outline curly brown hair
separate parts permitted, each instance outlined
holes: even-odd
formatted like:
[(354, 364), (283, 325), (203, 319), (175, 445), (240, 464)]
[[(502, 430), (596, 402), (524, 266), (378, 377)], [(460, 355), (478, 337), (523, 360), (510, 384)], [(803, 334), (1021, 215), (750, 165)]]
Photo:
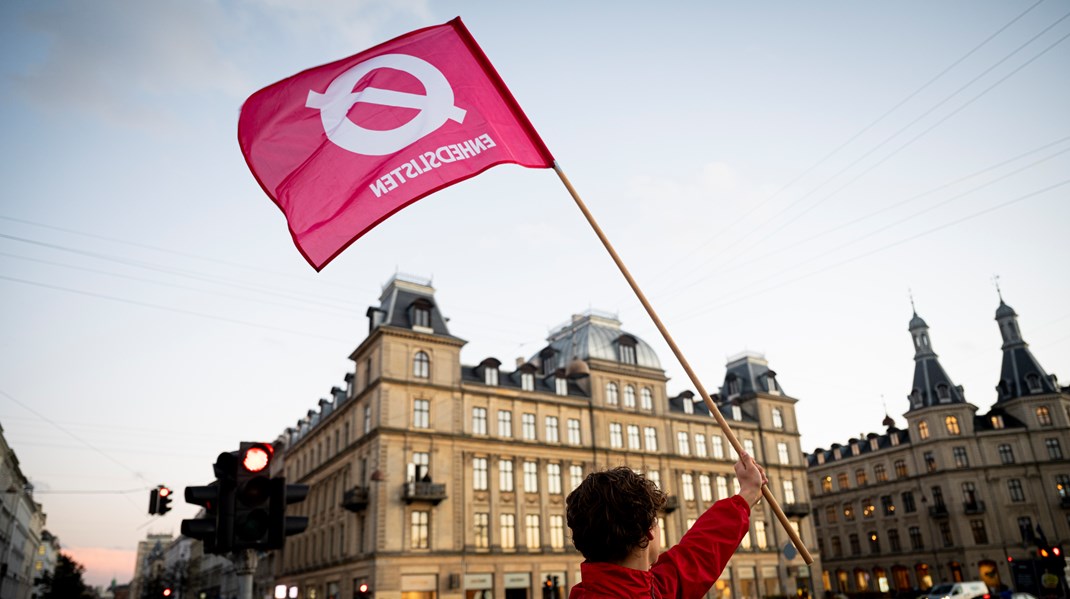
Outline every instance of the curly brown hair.
[(619, 467), (609, 470), (591, 473), (567, 498), (567, 522), (572, 532), (573, 543), (589, 562), (619, 562), (624, 560), (635, 547), (645, 548), (648, 543), (647, 532), (656, 525), (657, 513), (665, 503), (666, 497), (652, 481), (626, 467)]

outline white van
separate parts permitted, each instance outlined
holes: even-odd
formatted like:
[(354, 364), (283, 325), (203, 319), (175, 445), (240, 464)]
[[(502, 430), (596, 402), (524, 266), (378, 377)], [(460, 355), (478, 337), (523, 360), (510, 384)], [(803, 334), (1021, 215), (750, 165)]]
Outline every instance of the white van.
[(944, 583), (933, 587), (925, 597), (928, 599), (990, 599), (990, 594), (989, 589), (985, 583), (981, 581), (970, 581), (966, 582)]

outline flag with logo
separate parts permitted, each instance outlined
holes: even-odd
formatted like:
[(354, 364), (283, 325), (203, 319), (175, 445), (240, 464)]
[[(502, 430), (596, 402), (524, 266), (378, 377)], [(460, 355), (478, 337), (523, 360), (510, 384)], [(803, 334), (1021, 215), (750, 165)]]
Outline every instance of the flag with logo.
[(512, 163), (534, 168), (552, 168), (553, 158), (496, 71), (458, 17), (445, 24), (414, 31), (353, 56), (305, 71), (256, 92), (242, 105), (237, 136), (248, 166), (261, 186), (284, 213), (294, 242), (307, 261), (318, 271), (362, 235), (395, 212), (425, 196), (499, 164)]

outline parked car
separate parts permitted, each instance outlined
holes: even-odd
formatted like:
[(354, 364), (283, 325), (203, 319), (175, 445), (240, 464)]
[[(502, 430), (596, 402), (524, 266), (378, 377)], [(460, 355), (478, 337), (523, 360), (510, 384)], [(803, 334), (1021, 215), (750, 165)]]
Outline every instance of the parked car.
[(945, 583), (933, 587), (926, 596), (929, 599), (990, 599), (990, 592), (988, 587), (983, 581), (967, 581), (965, 582)]

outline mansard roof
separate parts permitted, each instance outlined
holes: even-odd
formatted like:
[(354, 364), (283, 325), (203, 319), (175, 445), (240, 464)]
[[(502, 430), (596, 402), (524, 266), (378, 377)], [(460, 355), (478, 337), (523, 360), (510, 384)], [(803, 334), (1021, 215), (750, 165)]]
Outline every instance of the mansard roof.
[(543, 362), (548, 359), (555, 361), (551, 367), (543, 366), (543, 371), (559, 368), (565, 368), (574, 357), (583, 360), (596, 359), (614, 362), (621, 362), (621, 345), (630, 346), (635, 348), (635, 365), (642, 367), (661, 370), (660, 360), (650, 345), (638, 337), (622, 330), (621, 323), (616, 316), (589, 310), (583, 314), (573, 315), (571, 321), (556, 328), (547, 339), (549, 345), (532, 357), (532, 361)]

